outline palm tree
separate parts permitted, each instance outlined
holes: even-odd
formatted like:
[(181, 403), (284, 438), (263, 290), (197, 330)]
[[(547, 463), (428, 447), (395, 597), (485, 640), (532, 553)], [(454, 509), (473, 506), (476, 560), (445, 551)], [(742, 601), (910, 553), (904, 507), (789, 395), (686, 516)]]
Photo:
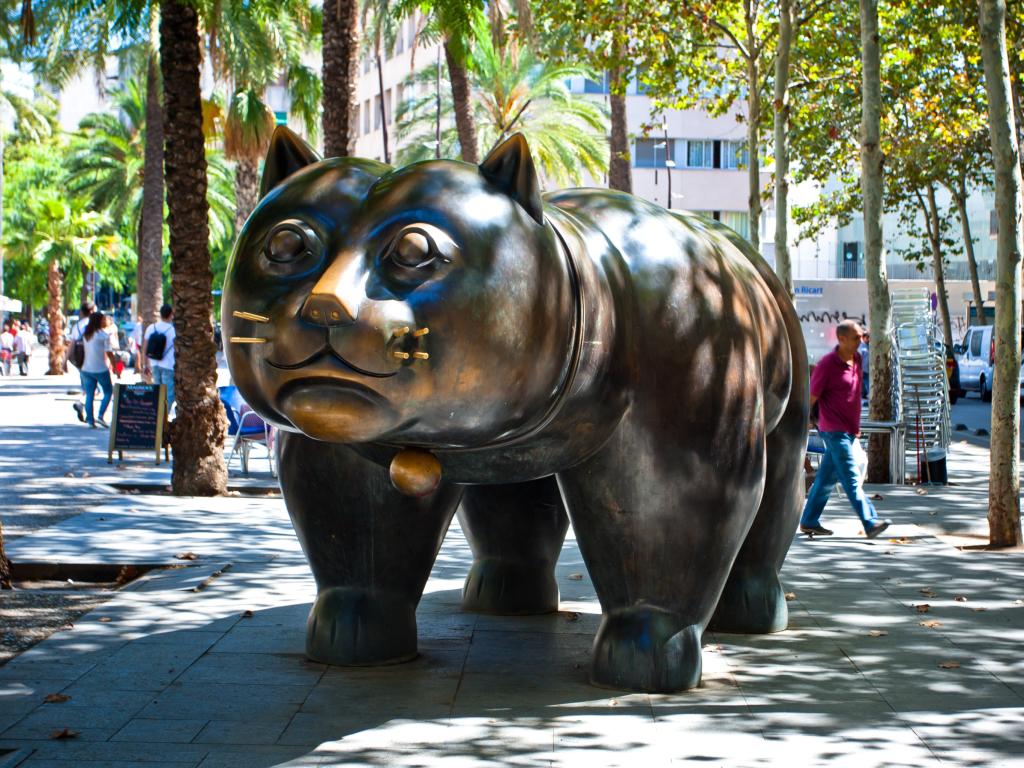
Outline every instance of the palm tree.
[(474, 38), (474, 26), (484, 19), (484, 0), (399, 0), (393, 12), (399, 17), (407, 16), (417, 8), (428, 17), (428, 22), (423, 32), (424, 41), (441, 40), (444, 49), (454, 107), (454, 115), (462, 161), (479, 164), (478, 142), (470, 79), (471, 45)]
[[(123, 90), (114, 93), (112, 101), (119, 115), (107, 112), (87, 114), (81, 121), (66, 161), (66, 184), (73, 193), (86, 196), (96, 210), (105, 211), (116, 226), (135, 243), (141, 261), (146, 239), (146, 201), (149, 140), (147, 126), (149, 99), (141, 90), (137, 80), (128, 80)], [(221, 151), (207, 147), (210, 243), (212, 247), (232, 238), (234, 233), (234, 210), (233, 175)], [(160, 224), (159, 243), (164, 241), (163, 199), (158, 214), (151, 218)], [(160, 286), (158, 296), (162, 298), (162, 270), (163, 256), (161, 252), (154, 272)], [(164, 185), (161, 172), (160, 189)]]
[(239, 231), (258, 201), (259, 163), (266, 153), (276, 121), (274, 113), (263, 99), (267, 88), (282, 79), (288, 88), (292, 110), (303, 122), (308, 135), (315, 137), (318, 127), (322, 87), (316, 73), (302, 62), (302, 54), (308, 50), (316, 17), (307, 0), (289, 0), (257, 9), (233, 3), (213, 3), (204, 19), (213, 69), (218, 80), (230, 81), (230, 97), (223, 125), (224, 154), (236, 163), (235, 190), (236, 205), (235, 230)]
[(176, 371), (177, 417), (171, 435), (174, 458), (172, 473), (172, 491), (179, 495), (218, 495), (226, 492), (227, 471), (222, 451), (226, 421), (216, 388), (216, 351), (212, 324), (213, 306), (211, 290), (212, 277), (208, 239), (207, 169), (200, 83), (199, 17), (195, 7), (185, 0), (161, 0), (160, 60), (164, 91), (165, 170), (172, 265), (172, 292), (176, 315)]
[(355, 135), (355, 107), (357, 103), (356, 88), (358, 76), (359, 30), (359, 0), (323, 0), (323, 11), (322, 52), (323, 56), (323, 128), (325, 155), (329, 157), (350, 155), (354, 149)]
[(48, 375), (63, 374), (64, 354), (64, 339), (63, 318), (65, 277), (101, 268), (107, 277), (117, 280), (118, 267), (123, 266), (122, 257), (129, 257), (119, 236), (111, 233), (111, 223), (106, 214), (94, 211), (86, 199), (69, 194), (59, 188), (47, 187), (41, 189), (38, 195), (30, 195), (20, 201), (25, 213), (21, 226), (9, 233), (8, 241), (15, 253), (32, 260), (46, 269), (47, 277), (48, 305), (47, 313), (50, 330)]
[[(572, 96), (565, 83), (572, 76), (591, 77), (590, 73), (580, 66), (540, 61), (531, 50), (519, 48), (514, 39), (500, 49), (495, 46), (486, 21), (475, 23), (472, 55), (473, 67), (468, 73), (479, 145), (478, 153), (483, 155), (514, 132), (521, 132), (525, 136), (545, 177), (560, 184), (580, 182), (584, 168), (593, 178), (600, 178), (607, 170), (608, 155), (606, 134), (607, 114), (601, 103)], [(434, 156), (435, 114), (436, 95), (428, 92), (399, 109), (398, 115), (399, 134), (405, 145), (397, 158), (400, 165)], [(441, 135), (441, 155), (452, 156), (460, 139), (457, 129), (451, 128)], [(434, 73), (427, 69), (416, 74), (413, 78), (425, 83), (434, 79)], [(442, 115), (451, 115), (453, 100), (442, 99)]]

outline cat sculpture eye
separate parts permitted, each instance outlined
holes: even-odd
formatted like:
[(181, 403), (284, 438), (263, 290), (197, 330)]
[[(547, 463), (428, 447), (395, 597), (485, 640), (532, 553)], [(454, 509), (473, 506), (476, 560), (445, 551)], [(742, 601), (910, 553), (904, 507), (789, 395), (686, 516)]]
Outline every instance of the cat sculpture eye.
[(385, 261), (390, 263), (395, 269), (398, 278), (420, 279), (441, 264), (451, 263), (458, 248), (448, 235), (436, 227), (425, 224), (418, 224), (402, 230), (393, 241), (385, 257)]
[(280, 223), (273, 228), (267, 236), (265, 250), (266, 256), (270, 261), (278, 263), (288, 263), (296, 261), (307, 255), (312, 254), (319, 246), (319, 239), (313, 230), (302, 222), (295, 220), (290, 220)]

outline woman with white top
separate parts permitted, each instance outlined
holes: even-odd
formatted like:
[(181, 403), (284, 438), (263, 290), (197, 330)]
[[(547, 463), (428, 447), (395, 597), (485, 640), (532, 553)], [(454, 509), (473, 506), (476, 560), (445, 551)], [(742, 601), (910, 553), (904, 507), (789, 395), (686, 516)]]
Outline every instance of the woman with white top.
[[(85, 409), (86, 421), (90, 427), (109, 427), (104, 418), (112, 396), (113, 388), (108, 365), (114, 362), (114, 355), (110, 337), (103, 329), (105, 319), (103, 313), (97, 310), (91, 314), (83, 336), (85, 351), (84, 360), (80, 371), (85, 390)], [(94, 420), (94, 398), (97, 385), (101, 388), (103, 395), (98, 416)]]

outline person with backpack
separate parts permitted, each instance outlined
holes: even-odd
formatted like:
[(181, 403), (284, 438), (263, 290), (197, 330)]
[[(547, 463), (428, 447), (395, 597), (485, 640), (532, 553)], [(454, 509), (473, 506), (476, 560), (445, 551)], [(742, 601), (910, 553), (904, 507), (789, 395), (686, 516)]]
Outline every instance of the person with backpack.
[(175, 357), (174, 350), (175, 330), (173, 322), (173, 311), (171, 305), (165, 304), (160, 309), (160, 321), (146, 328), (143, 344), (144, 369), (151, 371), (153, 383), (159, 385), (163, 383), (166, 387), (166, 397), (168, 413), (174, 401), (174, 375)]
[[(95, 312), (95, 305), (90, 301), (81, 303), (79, 319), (71, 328), (66, 360), (70, 364), (79, 370), (82, 395), (85, 396), (87, 384), (86, 379), (82, 374), (82, 368), (85, 357), (85, 347), (84, 334), (88, 324), (90, 315)], [(85, 409), (82, 401), (78, 400), (72, 404), (79, 421), (86, 422)]]

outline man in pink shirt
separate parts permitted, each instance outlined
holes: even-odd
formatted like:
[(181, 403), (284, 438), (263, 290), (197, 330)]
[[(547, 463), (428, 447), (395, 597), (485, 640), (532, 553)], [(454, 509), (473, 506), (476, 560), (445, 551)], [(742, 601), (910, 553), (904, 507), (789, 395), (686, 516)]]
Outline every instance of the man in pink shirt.
[(836, 327), (837, 346), (815, 366), (810, 385), (810, 406), (818, 405), (818, 431), (825, 444), (826, 450), (807, 498), (800, 523), (801, 532), (813, 535), (832, 535), (832, 531), (820, 525), (820, 518), (836, 481), (841, 484), (868, 537), (874, 538), (889, 527), (891, 521), (879, 519), (873, 506), (864, 493), (852, 450), (854, 442), (860, 435), (861, 396), (863, 381), (862, 363), (858, 348), (865, 334), (861, 326), (852, 320), (845, 320)]

